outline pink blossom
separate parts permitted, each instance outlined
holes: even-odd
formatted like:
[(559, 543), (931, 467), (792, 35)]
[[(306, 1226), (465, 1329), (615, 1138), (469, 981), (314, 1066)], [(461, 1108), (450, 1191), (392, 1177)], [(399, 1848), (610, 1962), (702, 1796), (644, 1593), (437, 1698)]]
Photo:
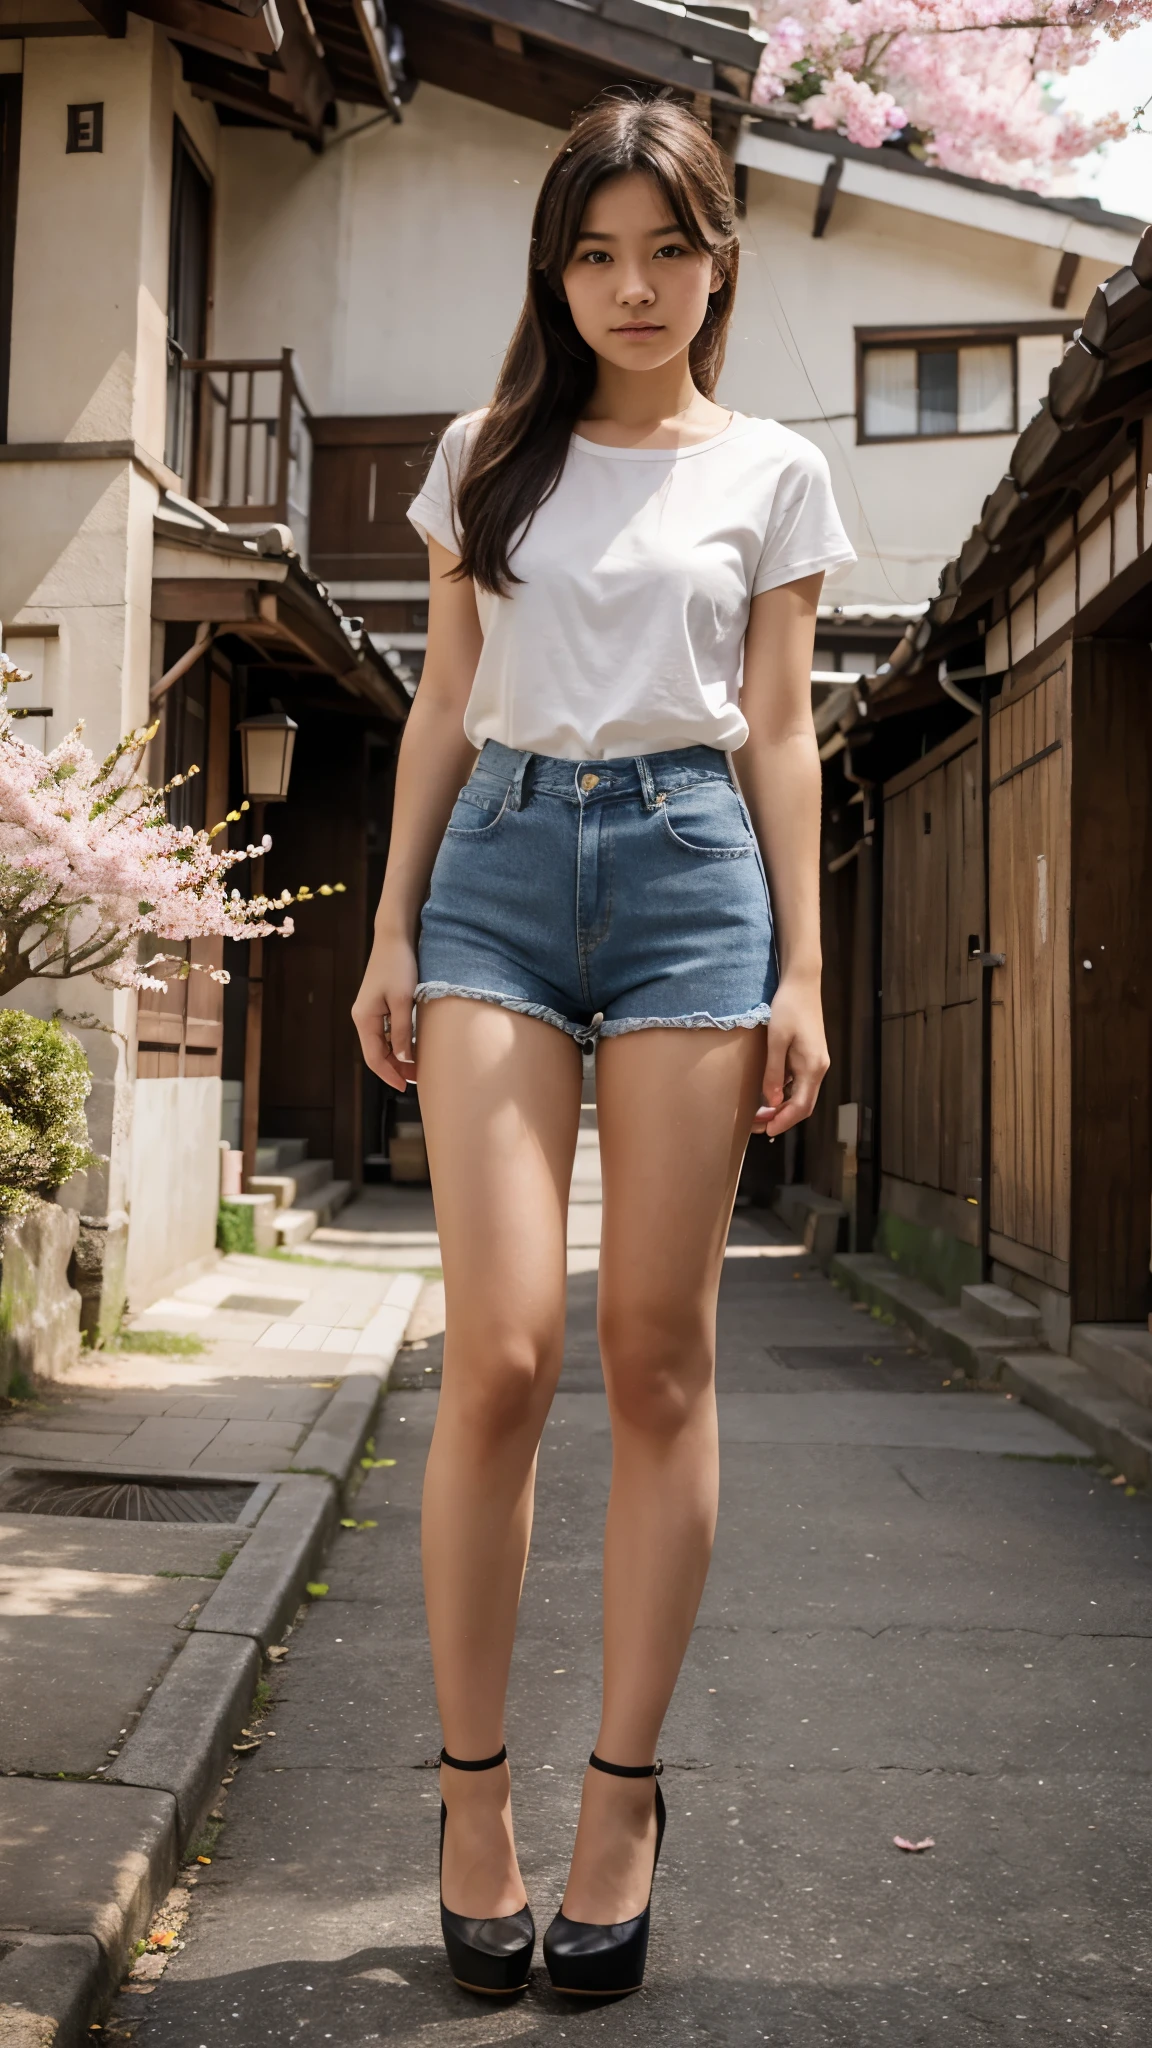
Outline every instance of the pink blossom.
[(877, 147), (892, 134), (900, 132), (907, 124), (907, 115), (887, 91), (877, 91), (845, 70), (836, 70), (821, 92), (807, 102), (813, 127), (819, 130), (833, 129), (843, 133), (852, 141), (867, 147)]
[(758, 105), (785, 98), (817, 129), (836, 130), (865, 147), (876, 147), (906, 127), (912, 130), (912, 145), (925, 159), (965, 174), (1041, 190), (1089, 151), (1127, 131), (1119, 113), (1088, 122), (1061, 109), (1051, 83), (1088, 60), (1103, 37), (1115, 39), (1152, 18), (1152, 0), (1030, 0), (1026, 7), (1007, 0), (752, 0), (767, 40), (752, 95)]
[(23, 740), (7, 709), (7, 684), (21, 673), (0, 653), (0, 996), (32, 976), (66, 978), (86, 972), (113, 986), (165, 987), (150, 971), (169, 955), (140, 960), (138, 941), (147, 937), (177, 941), (220, 935), (236, 939), (291, 934), (292, 920), (282, 916), (294, 895), (245, 897), (225, 880), (237, 865), (268, 850), (270, 837), (239, 851), (216, 843), (223, 827), (201, 832), (169, 821), (162, 791), (150, 788), (137, 777), (141, 755), (155, 728), (130, 733), (101, 764), (82, 743), (79, 726), (47, 755)]

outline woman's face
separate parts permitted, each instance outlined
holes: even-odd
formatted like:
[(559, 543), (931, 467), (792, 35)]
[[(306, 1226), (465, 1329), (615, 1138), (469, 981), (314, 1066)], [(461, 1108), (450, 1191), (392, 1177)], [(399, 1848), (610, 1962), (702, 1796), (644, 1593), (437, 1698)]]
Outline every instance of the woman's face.
[(598, 357), (618, 367), (633, 370), (657, 369), (687, 349), (706, 318), (709, 294), (722, 284), (722, 276), (711, 256), (693, 248), (671, 216), (670, 207), (658, 184), (643, 172), (627, 172), (597, 187), (587, 206), (574, 253), (563, 273), (563, 289), (578, 333)]

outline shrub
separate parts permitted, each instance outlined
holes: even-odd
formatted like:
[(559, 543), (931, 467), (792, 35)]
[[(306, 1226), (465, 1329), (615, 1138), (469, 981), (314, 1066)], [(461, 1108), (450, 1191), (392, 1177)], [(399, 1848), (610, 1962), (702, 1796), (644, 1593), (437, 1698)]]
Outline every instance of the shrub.
[(18, 1010), (0, 1010), (0, 1220), (17, 1220), (78, 1171), (99, 1162), (88, 1143), (83, 1107), (91, 1087), (91, 1074), (82, 1047), (53, 1020), (49, 1023)]

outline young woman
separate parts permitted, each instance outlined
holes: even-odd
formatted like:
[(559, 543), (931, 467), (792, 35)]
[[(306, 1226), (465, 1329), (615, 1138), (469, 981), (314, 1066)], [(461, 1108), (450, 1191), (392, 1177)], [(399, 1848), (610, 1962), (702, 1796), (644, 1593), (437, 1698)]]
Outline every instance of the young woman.
[(579, 1117), (582, 1047), (594, 1045), (604, 1207), (597, 1318), (614, 1445), (604, 1558), (603, 1703), (563, 1906), (544, 1939), (544, 1958), (558, 1990), (600, 1995), (637, 1989), (644, 1974), (652, 1880), (665, 1818), (654, 1755), (707, 1574), (718, 1500), (714, 1317), (726, 1235), (745, 1146), (753, 1127), (779, 1133), (810, 1114), (825, 1070), (818, 922), (819, 769), (808, 681), (822, 573), (854, 559), (833, 505), (824, 457), (802, 437), (714, 402), (738, 270), (732, 204), (721, 158), (702, 126), (674, 103), (603, 101), (579, 120), (546, 175), (534, 219), (527, 296), (490, 408), (448, 428), (410, 517), (430, 546), (431, 596), (427, 660), (400, 751), (391, 850), (371, 959), (353, 1012), (368, 1066), (401, 1090), (417, 1071), (448, 1293), (443, 1381), (425, 1485), (423, 1550), (427, 1609), (442, 1730), (441, 1922), (453, 1974), (472, 1990), (513, 1992), (527, 1981), (535, 1933), (515, 1855), (502, 1720), (531, 1525), (537, 1450), (562, 1363), (567, 1206)]

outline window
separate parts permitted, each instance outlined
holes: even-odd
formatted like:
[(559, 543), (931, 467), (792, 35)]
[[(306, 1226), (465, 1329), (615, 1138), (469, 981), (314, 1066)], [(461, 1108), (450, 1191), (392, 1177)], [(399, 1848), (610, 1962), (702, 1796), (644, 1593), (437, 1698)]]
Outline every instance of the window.
[(859, 438), (864, 441), (1016, 433), (1026, 425), (1046, 393), (1048, 377), (1064, 351), (1072, 327), (1017, 332), (937, 330), (899, 335), (859, 334)]
[(16, 223), (17, 187), (20, 148), (21, 74), (0, 74), (0, 443), (7, 440), (13, 273)]
[(191, 455), (193, 394), (191, 381), (182, 375), (183, 362), (202, 358), (205, 352), (209, 287), (209, 254), (212, 189), (179, 123), (175, 131), (170, 215), (166, 463), (188, 480), (186, 474)]

